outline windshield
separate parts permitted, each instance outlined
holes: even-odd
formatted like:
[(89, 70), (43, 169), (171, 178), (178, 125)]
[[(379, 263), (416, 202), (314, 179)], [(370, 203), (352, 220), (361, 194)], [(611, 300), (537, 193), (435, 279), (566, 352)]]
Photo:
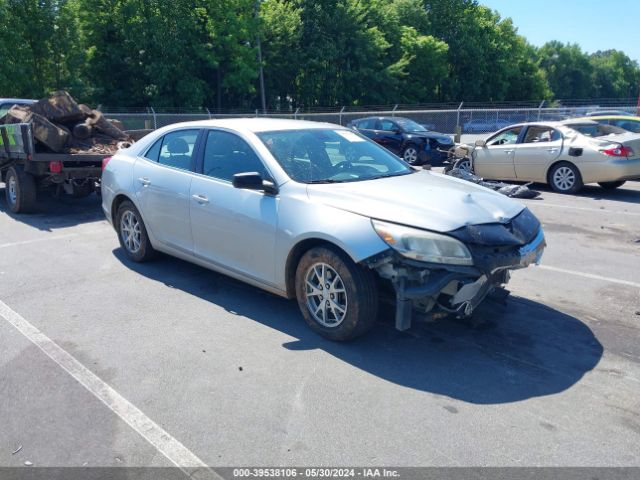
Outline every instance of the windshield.
[(397, 124), (404, 130), (410, 132), (421, 132), (428, 131), (426, 128), (412, 120), (406, 119), (396, 119)]
[(329, 183), (361, 181), (376, 178), (409, 174), (415, 172), (406, 163), (373, 142), (350, 130), (338, 129), (303, 129), (295, 130), (262, 132), (257, 134), (290, 178), (298, 182), (307, 183)]

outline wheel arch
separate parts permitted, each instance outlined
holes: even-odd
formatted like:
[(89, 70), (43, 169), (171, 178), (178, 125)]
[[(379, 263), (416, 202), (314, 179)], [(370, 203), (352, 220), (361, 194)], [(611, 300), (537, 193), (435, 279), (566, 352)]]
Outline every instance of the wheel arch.
[(551, 185), (550, 175), (553, 169), (558, 165), (563, 163), (567, 163), (571, 165), (576, 168), (582, 178), (582, 172), (580, 169), (580, 167), (573, 162), (569, 160), (563, 159), (557, 159), (551, 163), (547, 168), (547, 170), (545, 176), (546, 181), (548, 185)]
[(110, 215), (111, 213), (112, 224), (115, 230), (117, 231), (116, 219), (116, 215), (119, 208), (121, 204), (125, 201), (131, 201), (135, 206), (135, 202), (126, 194), (121, 193), (116, 195), (113, 200), (111, 204)]
[(315, 237), (302, 240), (295, 245), (290, 251), (285, 264), (285, 274), (286, 294), (287, 298), (295, 298), (296, 294), (295, 280), (296, 272), (299, 263), (304, 254), (310, 250), (322, 246), (328, 247), (341, 253), (348, 258), (353, 259), (349, 253), (335, 243), (325, 239)]

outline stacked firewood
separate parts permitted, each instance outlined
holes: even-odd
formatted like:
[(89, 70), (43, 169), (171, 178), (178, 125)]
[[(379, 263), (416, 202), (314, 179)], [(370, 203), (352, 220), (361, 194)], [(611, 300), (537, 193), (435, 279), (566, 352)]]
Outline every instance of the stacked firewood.
[(86, 105), (77, 103), (66, 91), (57, 91), (47, 98), (42, 99), (29, 106), (19, 105), (13, 106), (4, 117), (0, 119), (0, 124), (31, 123), (34, 137), (36, 141), (36, 151), (43, 152), (110, 155), (116, 153), (118, 149), (130, 146), (133, 142), (132, 138), (124, 131), (122, 125), (119, 121), (106, 119), (100, 111), (92, 109)]

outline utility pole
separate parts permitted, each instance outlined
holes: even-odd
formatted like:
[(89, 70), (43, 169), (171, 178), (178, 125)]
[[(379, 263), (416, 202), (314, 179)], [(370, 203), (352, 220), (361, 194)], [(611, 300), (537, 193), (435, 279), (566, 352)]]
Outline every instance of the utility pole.
[[(260, 28), (256, 28), (256, 34), (257, 52), (259, 68), (259, 85), (261, 100), (262, 112), (266, 114), (266, 99), (264, 83), (264, 77), (262, 59), (261, 45), (260, 32)], [(255, 0), (255, 15), (256, 23), (258, 23), (259, 18), (260, 0)]]

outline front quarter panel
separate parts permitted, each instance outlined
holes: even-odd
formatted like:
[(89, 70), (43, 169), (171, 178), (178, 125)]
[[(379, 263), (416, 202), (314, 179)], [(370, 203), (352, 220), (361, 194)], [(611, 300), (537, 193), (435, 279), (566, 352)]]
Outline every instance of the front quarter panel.
[(301, 242), (312, 239), (322, 240), (333, 244), (347, 253), (354, 262), (359, 262), (363, 260), (388, 249), (388, 245), (382, 241), (373, 228), (369, 217), (364, 216), (318, 203), (314, 203), (308, 198), (305, 185), (289, 182), (283, 187), (279, 212), (279, 225), (276, 242), (276, 284), (286, 291), (286, 266), (289, 253)]

